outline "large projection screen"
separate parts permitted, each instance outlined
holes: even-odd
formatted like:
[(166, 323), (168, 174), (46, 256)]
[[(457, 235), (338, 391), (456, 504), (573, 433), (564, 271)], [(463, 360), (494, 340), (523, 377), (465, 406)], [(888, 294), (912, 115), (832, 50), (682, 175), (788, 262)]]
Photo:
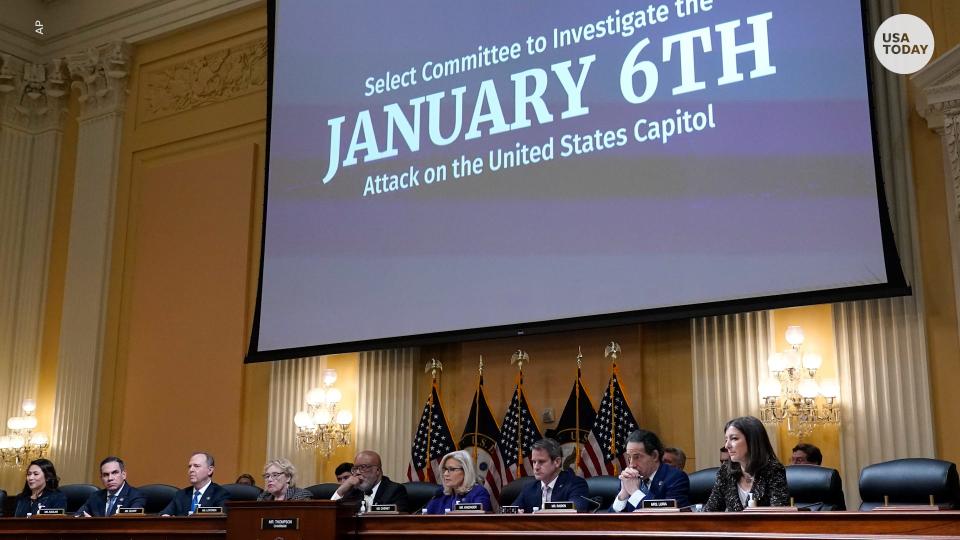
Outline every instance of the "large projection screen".
[(626, 1), (279, 1), (271, 6), (271, 75), (268, 165), (260, 285), (249, 360), (554, 330), (564, 328), (836, 298), (903, 293), (906, 288), (891, 238), (876, 162), (861, 3), (855, 0), (630, 2)]

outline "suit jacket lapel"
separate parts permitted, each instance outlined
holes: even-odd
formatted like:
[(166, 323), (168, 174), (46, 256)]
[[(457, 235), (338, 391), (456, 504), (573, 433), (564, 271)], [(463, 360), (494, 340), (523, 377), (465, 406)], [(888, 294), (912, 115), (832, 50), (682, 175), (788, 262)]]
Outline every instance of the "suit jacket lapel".
[(390, 481), (387, 477), (383, 476), (381, 479), (373, 498), (372, 503), (375, 504), (379, 504), (382, 499)]
[(211, 482), (207, 488), (204, 492), (198, 505), (199, 506), (211, 506), (208, 504), (210, 502), (215, 488), (213, 483)]
[[(125, 481), (121, 488), (117, 493), (117, 498), (114, 507), (115, 509), (124, 506), (124, 502), (129, 492), (129, 488)], [(109, 501), (109, 493), (107, 492), (106, 494)]]

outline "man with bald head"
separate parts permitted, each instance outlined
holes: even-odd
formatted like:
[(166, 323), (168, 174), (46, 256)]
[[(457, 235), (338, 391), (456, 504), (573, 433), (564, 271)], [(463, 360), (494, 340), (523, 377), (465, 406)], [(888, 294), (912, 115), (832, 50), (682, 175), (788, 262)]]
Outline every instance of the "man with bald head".
[(163, 516), (185, 516), (194, 514), (199, 507), (217, 507), (223, 508), (229, 496), (228, 492), (222, 487), (212, 481), (215, 462), (213, 456), (206, 452), (195, 452), (190, 458), (187, 469), (190, 486), (177, 491), (170, 503), (159, 513)]
[(365, 450), (358, 453), (355, 458), (352, 470), (352, 476), (344, 481), (331, 498), (331, 500), (343, 500), (349, 502), (363, 502), (366, 510), (375, 504), (396, 504), (398, 512), (409, 512), (406, 490), (404, 486), (392, 481), (382, 474), (380, 455), (373, 451)]

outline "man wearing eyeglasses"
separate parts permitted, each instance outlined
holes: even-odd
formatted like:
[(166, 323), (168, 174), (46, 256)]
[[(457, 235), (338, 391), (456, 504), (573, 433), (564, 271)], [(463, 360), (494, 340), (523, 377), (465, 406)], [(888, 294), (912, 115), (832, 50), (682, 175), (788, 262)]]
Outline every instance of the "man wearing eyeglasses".
[(392, 481), (382, 474), (380, 455), (373, 451), (365, 450), (358, 453), (355, 458), (352, 470), (352, 476), (343, 482), (331, 498), (331, 500), (343, 500), (349, 502), (363, 502), (363, 509), (369, 509), (372, 505), (389, 504), (395, 504), (399, 512), (405, 513), (409, 511), (406, 488), (402, 485)]
[(159, 513), (163, 516), (187, 516), (195, 513), (199, 507), (219, 507), (223, 510), (229, 494), (224, 488), (212, 481), (214, 469), (214, 457), (206, 452), (197, 452), (192, 455), (188, 463), (188, 476), (191, 486), (177, 491), (172, 501)]
[(662, 443), (655, 433), (643, 429), (635, 431), (628, 436), (624, 456), (627, 466), (620, 474), (621, 488), (610, 509), (614, 512), (631, 512), (640, 507), (643, 499), (675, 499), (678, 507), (688, 506), (689, 496), (689, 479), (685, 473), (663, 462), (664, 448)]

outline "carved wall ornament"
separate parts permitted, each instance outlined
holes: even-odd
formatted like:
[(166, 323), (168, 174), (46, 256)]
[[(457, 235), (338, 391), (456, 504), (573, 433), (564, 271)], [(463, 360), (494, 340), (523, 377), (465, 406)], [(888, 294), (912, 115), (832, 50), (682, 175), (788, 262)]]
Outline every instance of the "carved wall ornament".
[(960, 103), (955, 102), (954, 107), (944, 112), (944, 131), (942, 136), (945, 138), (945, 146), (947, 154), (945, 157), (949, 164), (954, 196), (954, 204), (956, 211), (955, 215), (960, 217)]
[(928, 128), (937, 132), (941, 136), (945, 153), (944, 158), (949, 166), (950, 182), (953, 188), (954, 200), (954, 216), (960, 219), (960, 49), (954, 49), (944, 54), (912, 77), (911, 81), (915, 88), (914, 97), (916, 111), (927, 121)]
[(123, 110), (126, 96), (126, 82), (130, 57), (129, 46), (122, 42), (114, 42), (102, 46), (90, 48), (83, 52), (69, 55), (66, 60), (72, 82), (71, 86), (79, 92), (79, 101), (81, 105), (81, 118), (88, 118), (95, 115)]
[(267, 80), (267, 46), (264, 37), (252, 41), (223, 49), (154, 70), (147, 70), (144, 75), (143, 97), (139, 118), (148, 121), (227, 100), (265, 89)]
[(0, 54), (0, 121), (26, 130), (41, 130), (60, 127), (65, 109), (68, 90), (64, 65), (60, 59), (56, 59), (48, 64), (37, 64), (26, 62), (7, 54)]

